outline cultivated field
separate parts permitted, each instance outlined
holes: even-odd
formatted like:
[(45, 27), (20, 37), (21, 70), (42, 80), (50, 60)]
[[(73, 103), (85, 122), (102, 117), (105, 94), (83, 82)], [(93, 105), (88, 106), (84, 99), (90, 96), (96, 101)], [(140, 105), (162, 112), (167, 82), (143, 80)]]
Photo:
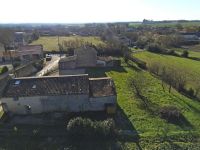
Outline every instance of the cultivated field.
[[(43, 36), (45, 37), (41, 37), (37, 40), (32, 42), (31, 45), (38, 44), (42, 44), (44, 46), (44, 50), (46, 51), (50, 51), (55, 50), (53, 51), (58, 51), (58, 37), (56, 36)], [(76, 39), (81, 40), (85, 41), (83, 42), (88, 42), (93, 44), (96, 45), (101, 44), (105, 44), (99, 37), (89, 36), (90, 37), (74, 36), (70, 36), (66, 37), (63, 36), (59, 37), (59, 43), (62, 44), (64, 40), (65, 41), (76, 40)]]

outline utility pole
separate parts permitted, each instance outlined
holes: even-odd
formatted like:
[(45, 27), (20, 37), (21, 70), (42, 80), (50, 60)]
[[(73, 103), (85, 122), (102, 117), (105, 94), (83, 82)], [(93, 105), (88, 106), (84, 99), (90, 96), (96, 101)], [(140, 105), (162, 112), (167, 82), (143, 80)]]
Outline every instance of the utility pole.
[(60, 59), (61, 57), (61, 51), (60, 42), (59, 33), (58, 35), (58, 46), (60, 54)]

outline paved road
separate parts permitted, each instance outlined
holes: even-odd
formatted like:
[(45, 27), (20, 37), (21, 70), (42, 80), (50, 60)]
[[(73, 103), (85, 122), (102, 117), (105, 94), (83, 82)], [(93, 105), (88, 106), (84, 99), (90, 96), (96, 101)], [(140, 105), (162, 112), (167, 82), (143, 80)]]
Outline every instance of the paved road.
[(43, 76), (46, 74), (58, 69), (58, 63), (60, 59), (61, 58), (57, 55), (52, 55), (52, 60), (51, 61), (47, 61), (45, 67), (35, 75), (38, 77)]

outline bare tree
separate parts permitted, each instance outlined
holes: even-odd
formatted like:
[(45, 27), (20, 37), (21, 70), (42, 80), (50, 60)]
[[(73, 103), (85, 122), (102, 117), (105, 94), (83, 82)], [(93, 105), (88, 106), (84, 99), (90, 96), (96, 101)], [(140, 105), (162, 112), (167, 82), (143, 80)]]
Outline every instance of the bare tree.
[(194, 83), (195, 92), (194, 96), (196, 97), (200, 96), (199, 93), (200, 95), (200, 79), (196, 78), (198, 79), (195, 79), (195, 85)]
[(8, 45), (12, 42), (13, 42), (14, 38), (14, 35), (12, 30), (8, 29), (0, 29), (0, 44), (1, 42), (4, 46), (5, 50), (6, 50)]
[(150, 72), (158, 76), (159, 76), (160, 71), (160, 67), (161, 67), (159, 63), (160, 62), (153, 62), (151, 63), (150, 63), (148, 67)]
[(145, 107), (148, 107), (147, 102), (145, 96), (143, 96), (143, 93), (146, 88), (148, 84), (148, 81), (143, 73), (137, 73), (136, 75), (129, 78), (128, 83), (131, 88), (135, 91), (136, 96), (142, 100), (145, 105)]

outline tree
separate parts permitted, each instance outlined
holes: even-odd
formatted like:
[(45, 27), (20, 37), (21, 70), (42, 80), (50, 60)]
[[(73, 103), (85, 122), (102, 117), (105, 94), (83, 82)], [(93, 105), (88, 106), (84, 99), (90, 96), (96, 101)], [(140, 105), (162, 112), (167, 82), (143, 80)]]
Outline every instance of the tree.
[(200, 95), (200, 79), (199, 78), (195, 79), (195, 80), (194, 84), (195, 82), (194, 86), (195, 90), (194, 96), (196, 97), (200, 96), (199, 93)]
[(7, 50), (7, 48), (12, 41), (13, 43), (14, 37), (14, 32), (12, 30), (8, 29), (0, 29), (0, 44), (1, 42), (4, 46), (5, 50)]
[(151, 63), (150, 63), (148, 67), (150, 72), (158, 76), (159, 76), (160, 70), (160, 66), (159, 62), (153, 62)]
[(40, 36), (39, 32), (36, 30), (34, 30), (32, 36), (32, 40), (38, 40)]
[(189, 52), (186, 50), (185, 49), (181, 55), (183, 57), (188, 58)]
[(175, 79), (175, 70), (173, 69), (166, 68), (164, 65), (162, 68), (161, 76), (163, 91), (164, 89), (164, 82), (168, 83), (169, 85), (169, 87), (168, 92), (171, 93), (172, 86), (174, 85)]
[(145, 100), (147, 100), (145, 96), (143, 96), (143, 93), (146, 88), (148, 84), (148, 81), (144, 74), (145, 73), (137, 73), (137, 74), (129, 78), (128, 81), (129, 86), (134, 90), (137, 97), (141, 99), (147, 109), (148, 106), (147, 101)]

